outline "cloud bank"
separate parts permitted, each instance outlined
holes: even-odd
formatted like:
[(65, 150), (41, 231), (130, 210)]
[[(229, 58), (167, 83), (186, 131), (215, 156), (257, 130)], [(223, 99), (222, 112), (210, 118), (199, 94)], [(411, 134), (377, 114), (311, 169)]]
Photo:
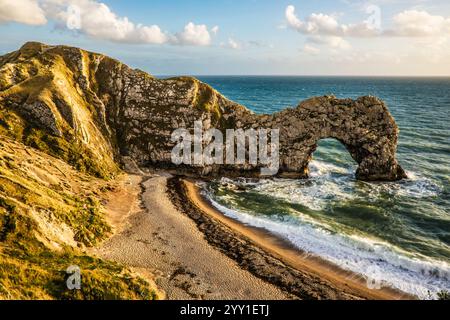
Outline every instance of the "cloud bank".
[(379, 32), (376, 25), (368, 21), (364, 21), (358, 24), (340, 24), (334, 16), (321, 13), (314, 13), (309, 16), (303, 21), (298, 18), (295, 7), (293, 5), (289, 5), (285, 11), (285, 16), (289, 27), (294, 29), (303, 34), (310, 35), (335, 36), (369, 37), (377, 35)]
[(285, 11), (286, 22), (289, 27), (305, 35), (345, 37), (361, 37), (392, 36), (415, 37), (444, 36), (443, 35), (450, 36), (450, 17), (446, 18), (438, 15), (432, 15), (425, 11), (413, 10), (406, 10), (393, 16), (392, 20), (393, 24), (393, 28), (382, 31), (380, 27), (380, 13), (376, 11), (376, 7), (369, 7), (368, 13), (372, 13), (370, 18), (358, 24), (343, 24), (339, 23), (336, 17), (321, 13), (314, 13), (310, 15), (303, 21), (298, 18), (294, 5), (288, 5)]
[(331, 49), (331, 53), (343, 52), (353, 48), (346, 39), (351, 38), (370, 38), (397, 37), (421, 39), (423, 43), (422, 46), (426, 47), (429, 53), (433, 53), (436, 61), (443, 56), (443, 52), (446, 48), (450, 35), (450, 18), (446, 18), (442, 16), (429, 14), (428, 12), (421, 10), (405, 10), (393, 16), (391, 26), (383, 31), (381, 27), (381, 13), (379, 8), (375, 6), (370, 6), (366, 8), (366, 13), (370, 15), (368, 19), (357, 24), (344, 24), (339, 22), (336, 16), (319, 13), (313, 13), (302, 20), (299, 18), (293, 5), (288, 5), (285, 11), (285, 17), (288, 27), (295, 30), (300, 33), (307, 36), (305, 44), (302, 51), (307, 54), (316, 55), (321, 52), (320, 46), (325, 46)]
[(43, 25), (47, 23), (47, 19), (43, 10), (35, 0), (0, 0), (0, 23), (14, 22), (26, 24), (31, 25)]
[(120, 17), (109, 8), (106, 4), (93, 0), (0, 0), (0, 23), (15, 22), (31, 25), (46, 25), (50, 19), (54, 21), (59, 29), (69, 29), (88, 36), (92, 38), (122, 43), (143, 44), (166, 44), (200, 46), (207, 46), (211, 44), (213, 35), (217, 34), (219, 27), (215, 26), (210, 30), (203, 24), (197, 25), (192, 22), (188, 23), (181, 32), (173, 34), (164, 31), (157, 25), (149, 25), (137, 24), (131, 21), (126, 17)]
[(386, 31), (386, 35), (392, 35), (410, 37), (419, 37), (442, 36), (446, 35), (450, 37), (450, 18), (445, 18), (442, 16), (432, 15), (425, 11), (411, 10), (407, 10), (398, 14), (393, 17), (394, 29)]

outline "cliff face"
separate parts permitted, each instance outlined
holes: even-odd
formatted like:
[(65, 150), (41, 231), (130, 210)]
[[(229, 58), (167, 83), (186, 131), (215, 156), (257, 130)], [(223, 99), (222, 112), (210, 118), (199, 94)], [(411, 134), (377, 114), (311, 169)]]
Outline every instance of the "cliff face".
[[(385, 104), (377, 98), (365, 97), (355, 100), (330, 97), (313, 98), (303, 102), (296, 109), (287, 109), (273, 115), (256, 115), (242, 106), (227, 99), (207, 85), (193, 78), (183, 77), (165, 80), (159, 80), (139, 70), (134, 70), (115, 60), (102, 55), (64, 46), (48, 46), (37, 43), (27, 43), (19, 51), (0, 57), (0, 132), (21, 140), (27, 144), (62, 158), (79, 169), (103, 177), (108, 177), (116, 172), (118, 163), (125, 157), (134, 160), (137, 164), (176, 168), (171, 161), (171, 151), (175, 144), (170, 140), (173, 130), (184, 127), (192, 130), (195, 121), (202, 120), (203, 129), (216, 128), (222, 131), (229, 128), (265, 128), (280, 129), (280, 176), (307, 177), (307, 167), (319, 140), (325, 138), (335, 138), (343, 143), (359, 166), (355, 176), (363, 180), (397, 180), (405, 177), (405, 173), (398, 164), (395, 156), (398, 134), (398, 129)], [(257, 175), (260, 169), (253, 165), (216, 166), (184, 166), (183, 170), (204, 174), (245, 175)]]

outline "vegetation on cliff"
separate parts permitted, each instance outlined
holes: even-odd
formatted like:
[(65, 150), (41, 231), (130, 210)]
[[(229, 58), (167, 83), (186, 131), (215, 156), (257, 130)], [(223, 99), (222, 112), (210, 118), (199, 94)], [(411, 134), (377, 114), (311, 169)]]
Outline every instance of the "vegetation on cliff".
[[(37, 43), (27, 43), (19, 51), (3, 56), (0, 61), (0, 133), (10, 136), (16, 140), (59, 158), (73, 165), (80, 171), (103, 178), (112, 178), (118, 171), (113, 152), (108, 140), (104, 137), (105, 126), (97, 122), (99, 109), (95, 108), (95, 97), (88, 87), (82, 88), (84, 83), (88, 82), (90, 78), (90, 55), (83, 51), (67, 51), (66, 47), (56, 47), (49, 51), (50, 47)], [(78, 68), (73, 64), (79, 64)]]
[[(110, 229), (103, 217), (99, 200), (103, 192), (112, 187), (112, 183), (80, 173), (62, 161), (0, 135), (0, 299), (155, 299), (155, 294), (149, 284), (122, 266), (87, 255), (83, 248), (92, 246), (109, 235)], [(82, 283), (81, 290), (68, 290), (66, 283), (67, 275), (66, 270), (70, 265), (77, 265), (82, 271)]]

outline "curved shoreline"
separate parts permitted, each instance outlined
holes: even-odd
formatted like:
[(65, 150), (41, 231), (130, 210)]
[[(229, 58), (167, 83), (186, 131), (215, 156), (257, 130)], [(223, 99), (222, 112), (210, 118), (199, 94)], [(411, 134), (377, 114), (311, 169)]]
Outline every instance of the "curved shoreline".
[(223, 254), (205, 240), (204, 234), (198, 229), (195, 222), (176, 208), (169, 197), (167, 183), (170, 175), (165, 172), (152, 174), (147, 172), (125, 177), (115, 190), (106, 197), (105, 216), (113, 227), (113, 235), (91, 251), (104, 259), (112, 260), (127, 266), (157, 288), (159, 299), (178, 300), (277, 300), (296, 299), (294, 296), (244, 270), (231, 259)]
[(368, 289), (365, 278), (355, 273), (344, 270), (318, 257), (313, 257), (299, 250), (286, 241), (260, 228), (252, 227), (225, 216), (200, 194), (199, 188), (195, 185), (195, 181), (177, 178), (173, 178), (168, 181), (168, 192), (172, 201), (177, 208), (194, 220), (198, 227), (204, 234), (207, 241), (226, 255), (234, 260), (244, 269), (248, 270), (254, 275), (302, 299), (367, 299), (384, 300), (415, 299), (415, 297), (392, 288), (383, 288), (379, 290)]

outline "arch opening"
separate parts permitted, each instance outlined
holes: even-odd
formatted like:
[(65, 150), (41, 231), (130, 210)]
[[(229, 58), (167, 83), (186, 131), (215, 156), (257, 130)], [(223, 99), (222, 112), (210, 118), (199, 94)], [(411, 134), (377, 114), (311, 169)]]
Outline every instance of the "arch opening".
[(311, 177), (317, 174), (330, 173), (338, 173), (342, 174), (351, 172), (353, 175), (359, 163), (354, 158), (347, 146), (341, 141), (335, 138), (325, 138), (317, 141), (317, 142), (312, 149), (309, 159), (308, 166), (308, 172)]

